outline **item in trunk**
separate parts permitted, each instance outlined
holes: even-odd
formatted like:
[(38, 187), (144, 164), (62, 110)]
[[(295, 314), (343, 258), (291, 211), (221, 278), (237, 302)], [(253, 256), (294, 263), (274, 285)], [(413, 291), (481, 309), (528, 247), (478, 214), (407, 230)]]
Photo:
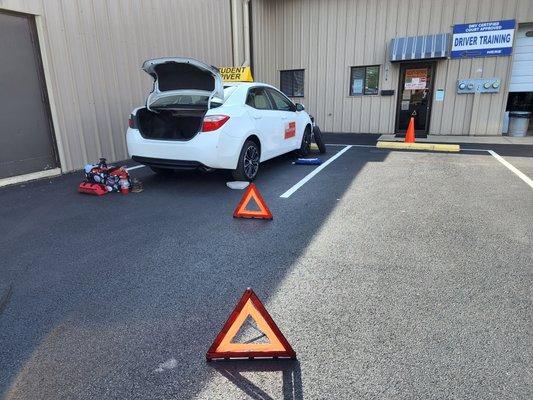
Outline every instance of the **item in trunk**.
[(182, 110), (178, 111), (164, 110), (156, 113), (146, 109), (138, 110), (137, 117), (140, 132), (143, 137), (148, 139), (165, 140), (179, 140), (186, 141), (192, 139), (201, 129), (202, 123), (206, 110)]

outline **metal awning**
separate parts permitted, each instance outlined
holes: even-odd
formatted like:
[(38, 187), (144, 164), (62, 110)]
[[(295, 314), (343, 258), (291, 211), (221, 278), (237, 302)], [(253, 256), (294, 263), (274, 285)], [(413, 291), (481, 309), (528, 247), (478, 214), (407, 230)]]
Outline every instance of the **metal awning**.
[(399, 37), (391, 39), (390, 52), (390, 61), (419, 60), (427, 59), (446, 58), (450, 56), (450, 51), (451, 35), (447, 33), (442, 33), (440, 34), (436, 34), (419, 36), (403, 37)]

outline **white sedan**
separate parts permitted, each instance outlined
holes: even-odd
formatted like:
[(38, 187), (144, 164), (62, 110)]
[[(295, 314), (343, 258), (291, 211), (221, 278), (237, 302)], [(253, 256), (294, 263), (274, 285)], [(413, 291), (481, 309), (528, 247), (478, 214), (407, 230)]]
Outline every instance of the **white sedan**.
[(312, 136), (312, 121), (301, 104), (295, 104), (282, 93), (272, 86), (260, 83), (240, 83), (223, 85), (221, 75), (216, 68), (191, 58), (161, 58), (146, 61), (141, 68), (154, 78), (153, 90), (147, 100), (146, 106), (135, 109), (131, 114), (126, 137), (129, 155), (136, 161), (148, 166), (158, 173), (174, 169), (226, 169), (231, 171), (235, 180), (252, 180), (257, 176), (260, 162), (296, 150), (304, 156), (309, 153)]

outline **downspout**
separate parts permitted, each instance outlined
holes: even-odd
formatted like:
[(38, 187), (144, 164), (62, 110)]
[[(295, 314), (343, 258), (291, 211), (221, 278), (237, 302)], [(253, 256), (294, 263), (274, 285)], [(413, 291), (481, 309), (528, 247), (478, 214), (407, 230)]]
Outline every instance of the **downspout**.
[(250, 19), (249, 4), (250, 0), (243, 0), (243, 23), (244, 45), (244, 52), (245, 58), (242, 66), (250, 66), (251, 59), (250, 38)]
[(233, 61), (233, 65), (236, 66), (239, 64), (239, 35), (238, 12), (239, 14), (238, 4), (239, 0), (231, 0), (231, 7), (232, 29)]
[[(250, 66), (251, 60), (250, 26), (250, 8), (249, 4), (250, 0), (231, 0), (232, 35), (233, 47), (233, 66)], [(241, 49), (240, 42), (242, 41), (244, 49)], [(242, 27), (241, 25), (239, 17), (242, 17)]]

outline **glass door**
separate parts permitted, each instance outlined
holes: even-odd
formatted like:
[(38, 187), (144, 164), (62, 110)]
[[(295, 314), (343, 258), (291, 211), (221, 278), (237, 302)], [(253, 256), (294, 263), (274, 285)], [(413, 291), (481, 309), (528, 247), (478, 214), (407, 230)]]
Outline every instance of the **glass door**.
[(434, 63), (411, 63), (409, 64), (401, 64), (398, 95), (398, 101), (396, 115), (396, 133), (405, 134), (411, 116), (415, 117), (415, 134), (421, 135), (427, 135), (429, 128), (429, 124), (433, 94), (434, 68)]

